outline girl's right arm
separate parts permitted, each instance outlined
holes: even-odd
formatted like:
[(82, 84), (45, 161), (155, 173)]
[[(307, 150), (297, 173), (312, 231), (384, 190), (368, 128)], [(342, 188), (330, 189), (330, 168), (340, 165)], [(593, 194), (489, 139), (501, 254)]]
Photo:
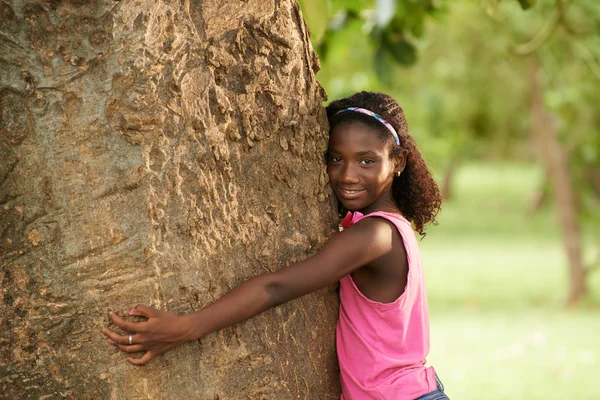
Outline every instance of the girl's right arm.
[(108, 336), (110, 344), (115, 344), (124, 351), (129, 353), (147, 351), (141, 358), (127, 357), (128, 362), (137, 365), (145, 364), (155, 357), (181, 344), (198, 339), (208, 334), (255, 316), (279, 304), (278, 296), (272, 291), (273, 274), (266, 274), (252, 278), (236, 288), (215, 302), (195, 313), (182, 316), (178, 316), (172, 313), (155, 309), (144, 305), (139, 305), (128, 311), (130, 316), (142, 316), (149, 319), (145, 322), (136, 323), (124, 320), (110, 311), (109, 316), (114, 324), (125, 331), (132, 332), (132, 345), (129, 344), (129, 335), (120, 335), (109, 329), (103, 329), (103, 333)]
[(333, 237), (318, 253), (303, 261), (278, 271), (254, 277), (236, 288), (212, 304), (195, 313), (182, 316), (140, 305), (129, 311), (130, 315), (142, 316), (149, 319), (144, 322), (130, 322), (122, 319), (113, 313), (109, 313), (110, 319), (119, 327), (133, 335), (120, 335), (109, 329), (103, 329), (103, 333), (109, 337), (109, 343), (115, 344), (127, 353), (147, 351), (141, 358), (127, 358), (132, 364), (143, 365), (158, 355), (180, 344), (197, 339), (215, 331), (246, 320), (282, 303), (331, 285), (346, 275), (391, 251), (393, 227), (390, 222), (379, 218), (366, 218)]

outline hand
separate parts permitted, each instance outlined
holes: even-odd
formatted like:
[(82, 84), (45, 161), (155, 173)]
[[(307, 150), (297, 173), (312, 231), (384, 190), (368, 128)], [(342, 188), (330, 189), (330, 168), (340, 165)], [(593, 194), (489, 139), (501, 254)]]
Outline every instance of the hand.
[(145, 351), (144, 355), (139, 358), (127, 357), (127, 361), (135, 365), (144, 365), (154, 358), (170, 349), (193, 339), (191, 335), (191, 329), (186, 318), (178, 316), (170, 312), (158, 310), (144, 305), (138, 305), (132, 309), (128, 310), (128, 315), (145, 317), (149, 319), (143, 322), (131, 322), (123, 320), (113, 312), (109, 312), (109, 316), (114, 324), (130, 334), (126, 335), (121, 335), (107, 328), (102, 329), (102, 333), (109, 338), (108, 343), (116, 346), (128, 353), (132, 353)]

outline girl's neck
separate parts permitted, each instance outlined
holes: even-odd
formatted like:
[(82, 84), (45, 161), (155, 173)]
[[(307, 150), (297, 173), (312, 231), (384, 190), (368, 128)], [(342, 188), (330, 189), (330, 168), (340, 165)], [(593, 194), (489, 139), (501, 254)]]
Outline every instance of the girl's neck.
[(387, 197), (387, 196), (375, 202), (361, 210), (357, 210), (365, 215), (375, 212), (383, 212), (397, 214), (402, 214), (399, 208), (394, 199), (391, 196)]

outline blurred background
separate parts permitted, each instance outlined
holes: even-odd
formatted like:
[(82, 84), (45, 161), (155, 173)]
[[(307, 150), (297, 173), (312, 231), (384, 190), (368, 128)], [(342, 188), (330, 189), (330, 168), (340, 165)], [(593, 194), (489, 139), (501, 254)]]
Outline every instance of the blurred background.
[(397, 0), (300, 0), (301, 7), (322, 66), (317, 78), (332, 100), (362, 90), (382, 91), (393, 95), (405, 111), (411, 134), (416, 138), (446, 197), (436, 226), (431, 226), (421, 244), (425, 265), (431, 316), (432, 342), (429, 363), (436, 368), (452, 400), (600, 399), (596, 382), (600, 366), (600, 110), (600, 0), (473, 0), (469, 1)]

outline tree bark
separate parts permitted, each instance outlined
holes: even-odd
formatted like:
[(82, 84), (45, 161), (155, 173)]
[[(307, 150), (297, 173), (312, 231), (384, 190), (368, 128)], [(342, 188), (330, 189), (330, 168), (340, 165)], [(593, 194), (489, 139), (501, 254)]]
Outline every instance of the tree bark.
[(298, 6), (293, 0), (203, 1), (57, 0), (27, 1), (0, 2), (0, 295), (0, 392), (7, 398), (100, 398), (123, 399), (146, 398), (245, 399), (334, 398), (340, 395), (334, 345), (337, 297), (332, 290), (323, 290), (169, 352), (142, 368), (128, 365), (122, 352), (106, 343), (99, 330), (108, 325), (108, 310), (124, 311), (139, 302), (185, 314), (205, 306), (251, 276), (284, 267), (313, 253), (333, 230), (335, 214), (322, 159), (327, 139), (326, 117), (321, 106), (325, 94), (313, 77), (319, 68)]
[(532, 101), (531, 105), (532, 119), (532, 132), (541, 159), (544, 164), (551, 182), (552, 188), (559, 224), (563, 234), (569, 265), (569, 273), (570, 281), (567, 304), (573, 305), (579, 302), (585, 295), (587, 291), (586, 282), (586, 272), (583, 267), (580, 232), (577, 211), (577, 204), (572, 180), (568, 166), (567, 157), (558, 140), (556, 127), (552, 120), (552, 115), (546, 110), (543, 99), (543, 91), (537, 61), (532, 60), (530, 64), (530, 74), (532, 85)]

